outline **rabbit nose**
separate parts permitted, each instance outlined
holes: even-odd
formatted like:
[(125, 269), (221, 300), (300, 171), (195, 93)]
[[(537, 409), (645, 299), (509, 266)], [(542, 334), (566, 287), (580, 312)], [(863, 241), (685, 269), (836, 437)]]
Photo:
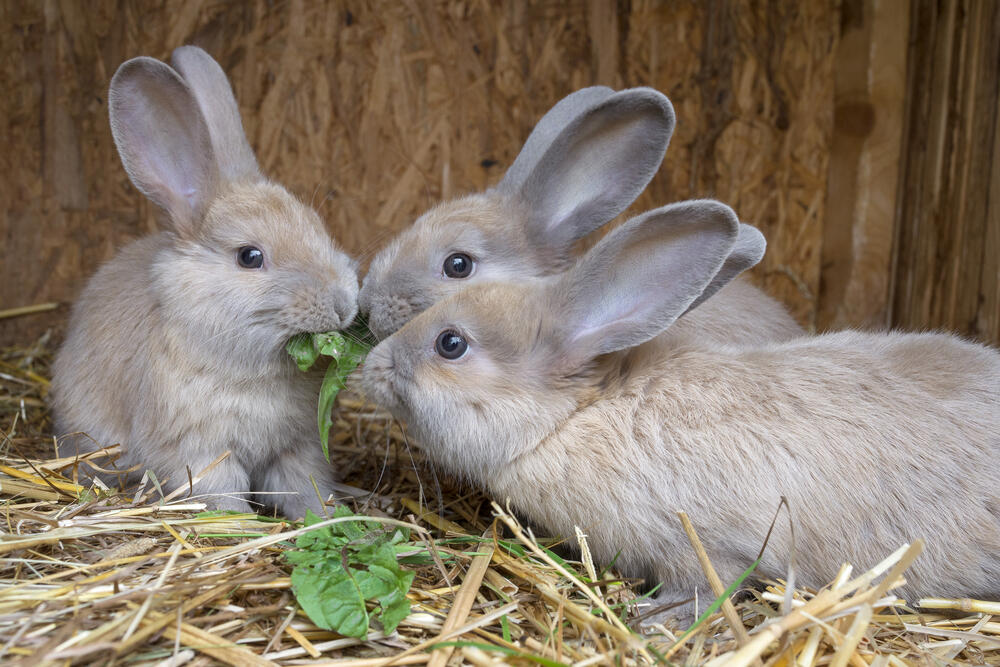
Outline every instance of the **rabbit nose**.
[(357, 308), (354, 294), (341, 287), (330, 287), (316, 296), (315, 320), (312, 325), (312, 329), (316, 331), (327, 331), (343, 329), (350, 325), (357, 313)]
[(340, 328), (345, 328), (351, 324), (358, 312), (358, 308), (354, 294), (347, 291), (341, 288), (335, 288), (329, 292), (327, 297), (329, 306), (329, 311), (335, 313), (339, 319)]

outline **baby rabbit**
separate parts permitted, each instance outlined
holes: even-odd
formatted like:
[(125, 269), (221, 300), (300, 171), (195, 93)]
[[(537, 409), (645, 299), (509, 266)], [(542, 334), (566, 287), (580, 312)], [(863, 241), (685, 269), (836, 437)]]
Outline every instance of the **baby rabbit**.
[(167, 230), (127, 245), (92, 278), (75, 304), (66, 339), (55, 360), (51, 399), (57, 433), (74, 433), (70, 446), (84, 450), (120, 442), (125, 450), (118, 467), (137, 467), (132, 478), (151, 468), (167, 490), (181, 486), (226, 451), (232, 453), (193, 488), (196, 494), (208, 494), (215, 507), (249, 512), (248, 494), (272, 494), (260, 498), (294, 519), (322, 503), (309, 477), (324, 497), (331, 491), (335, 473), (322, 455), (316, 436), (315, 403), (323, 373), (305, 378), (283, 348), (293, 333), (343, 328), (355, 317), (358, 286), (355, 263), (329, 238), (319, 217), (280, 186), (263, 177), (243, 131), (235, 98), (221, 67), (203, 50), (189, 46), (174, 50), (170, 65), (142, 56), (122, 64), (111, 82), (109, 104), (112, 133), (125, 168), (135, 187), (166, 212)]
[[(924, 537), (927, 549), (907, 573), (906, 595), (1000, 596), (1000, 353), (950, 335), (842, 332), (779, 343), (724, 345), (692, 336), (674, 345), (654, 339), (697, 301), (734, 275), (720, 270), (740, 236), (753, 236), (728, 207), (710, 200), (671, 205), (642, 215), (608, 234), (569, 271), (546, 279), (476, 285), (429, 308), (374, 348), (364, 365), (360, 384), (368, 396), (408, 423), (434, 462), (478, 485), (556, 535), (572, 535), (576, 525), (586, 532), (595, 558), (616, 563), (626, 573), (663, 581), (663, 602), (688, 599), (704, 578), (674, 512), (689, 512), (723, 581), (731, 581), (755, 559), (781, 495), (788, 497), (795, 524), (795, 553), (799, 582), (816, 587), (832, 580), (843, 560), (867, 567), (908, 541)], [(782, 576), (792, 548), (789, 530), (780, 522), (758, 571), (768, 577)]]
[[(676, 123), (670, 100), (651, 88), (637, 88), (617, 92), (602, 86), (581, 89), (558, 102), (538, 123), (505, 176), (495, 188), (440, 205), (421, 216), (411, 227), (401, 233), (373, 259), (359, 295), (359, 306), (377, 337), (386, 337), (423, 309), (473, 283), (547, 276), (567, 269), (578, 241), (616, 217), (638, 197), (660, 166)], [(702, 309), (698, 316), (678, 324), (679, 328), (722, 342), (756, 342), (791, 339), (804, 333), (783, 306), (746, 281), (736, 281)]]

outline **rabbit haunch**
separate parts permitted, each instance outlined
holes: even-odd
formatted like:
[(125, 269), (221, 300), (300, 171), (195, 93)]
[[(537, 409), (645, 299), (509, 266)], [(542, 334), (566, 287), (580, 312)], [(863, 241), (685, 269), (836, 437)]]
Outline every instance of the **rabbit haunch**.
[[(755, 559), (781, 495), (789, 499), (795, 526), (795, 555), (800, 583), (817, 587), (831, 580), (844, 560), (866, 568), (916, 537), (926, 540), (925, 552), (907, 572), (907, 595), (1000, 596), (1000, 486), (995, 482), (1000, 446), (1000, 353), (946, 334), (871, 334), (847, 332), (758, 345), (720, 345), (679, 327), (713, 299), (671, 326), (701, 295), (719, 288), (717, 273), (740, 235), (734, 216), (719, 205), (695, 201), (650, 212), (607, 235), (566, 275), (528, 282), (476, 286), (431, 307), (373, 350), (364, 367), (363, 385), (368, 394), (407, 422), (437, 464), (478, 484), (554, 534), (571, 535), (579, 525), (598, 559), (615, 562), (627, 573), (662, 580), (666, 599), (684, 600), (703, 587), (703, 576), (674, 512), (684, 509), (692, 518), (721, 577), (731, 581)], [(765, 576), (783, 577), (793, 547), (786, 523), (777, 529), (758, 571)], [(453, 362), (434, 354), (434, 339), (443, 331), (455, 331), (468, 342), (468, 352)]]
[[(112, 80), (109, 99), (112, 132), (127, 173), (138, 189), (165, 211), (166, 230), (128, 245), (96, 273), (75, 303), (66, 340), (55, 359), (52, 400), (57, 432), (68, 435), (63, 451), (121, 443), (124, 452), (117, 467), (131, 469), (132, 481), (149, 468), (169, 490), (182, 486), (228, 450), (230, 454), (192, 489), (216, 507), (249, 511), (248, 495), (268, 494), (259, 498), (294, 518), (321, 504), (310, 476), (323, 496), (333, 491), (335, 475), (316, 442), (314, 405), (323, 369), (304, 377), (282, 349), (292, 334), (342, 328), (354, 319), (358, 286), (355, 263), (329, 238), (318, 215), (280, 186), (263, 178), (244, 134), (233, 93), (221, 68), (203, 50), (184, 46), (173, 53), (171, 66), (147, 57), (124, 62)], [(240, 263), (247, 248), (257, 263)]]
[[(668, 99), (657, 91), (643, 87), (616, 92), (605, 87), (588, 87), (566, 96), (541, 118), (500, 183), (484, 192), (440, 204), (417, 219), (374, 257), (359, 296), (359, 305), (377, 336), (387, 336), (432, 304), (471, 285), (497, 280), (518, 280), (557, 274), (570, 267), (579, 241), (613, 219), (633, 203), (654, 176), (663, 159), (675, 125), (674, 111)], [(724, 290), (702, 316), (684, 325), (716, 341), (751, 342), (789, 339), (803, 332), (781, 305), (751, 284), (741, 281)], [(446, 259), (454, 253), (464, 253), (476, 267), (466, 277), (450, 277), (442, 271)]]

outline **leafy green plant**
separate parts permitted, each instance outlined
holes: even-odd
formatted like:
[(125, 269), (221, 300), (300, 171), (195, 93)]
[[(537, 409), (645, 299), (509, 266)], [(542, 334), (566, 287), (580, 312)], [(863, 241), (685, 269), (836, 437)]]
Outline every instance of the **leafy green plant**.
[(306, 333), (293, 336), (286, 345), (286, 351), (292, 356), (300, 370), (307, 371), (323, 356), (331, 358), (322, 383), (318, 404), (317, 419), (321, 442), (325, 458), (329, 461), (329, 435), (332, 425), (331, 410), (337, 395), (346, 386), (346, 378), (363, 360), (372, 347), (369, 330), (363, 321), (342, 332)]
[[(411, 611), (407, 595), (415, 574), (402, 569), (397, 559), (400, 554), (412, 552), (414, 547), (409, 542), (409, 531), (399, 527), (384, 527), (378, 523), (359, 519), (355, 521), (344, 521), (305, 533), (296, 539), (297, 551), (286, 551), (285, 558), (294, 566), (291, 576), (292, 589), (301, 607), (317, 626), (348, 636), (362, 638), (367, 635), (372, 615), (379, 621), (386, 633), (391, 633)], [(334, 518), (352, 517), (353, 513), (347, 507), (339, 506), (334, 510)], [(308, 511), (304, 522), (307, 527), (324, 520)], [(372, 612), (368, 610), (368, 602), (377, 603)]]

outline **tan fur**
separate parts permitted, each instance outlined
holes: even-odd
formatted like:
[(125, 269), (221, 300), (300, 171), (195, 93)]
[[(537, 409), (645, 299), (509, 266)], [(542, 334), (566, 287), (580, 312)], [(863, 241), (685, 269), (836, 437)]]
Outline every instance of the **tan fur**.
[[(199, 161), (211, 178), (193, 183), (205, 189), (185, 197), (166, 187), (155, 147), (138, 143), (150, 130), (128, 136), (130, 124), (143, 122), (122, 108), (116, 138), (133, 181), (167, 208), (169, 229), (126, 246), (91, 279), (74, 306), (67, 337), (55, 360), (51, 400), (58, 434), (77, 434), (64, 438), (63, 452), (121, 443), (125, 452), (118, 464), (121, 469), (137, 466), (131, 481), (150, 468), (168, 491), (188, 483), (188, 473), (196, 474), (228, 449), (232, 454), (193, 490), (217, 507), (249, 511), (250, 494), (294, 518), (321, 504), (309, 478), (313, 476), (324, 497), (333, 490), (335, 475), (317, 443), (314, 406), (323, 369), (304, 376), (282, 349), (294, 333), (339, 328), (354, 318), (357, 283), (355, 264), (330, 240), (318, 215), (278, 185), (263, 180), (253, 164), (237, 164), (239, 157), (250, 155), (249, 146), (231, 146), (217, 164), (210, 146), (183, 134), (175, 136), (181, 161)], [(162, 63), (146, 59), (121, 66), (131, 79), (115, 79), (138, 90), (164, 79), (173, 89), (162, 96), (178, 103), (197, 127), (199, 110), (185, 84)], [(253, 271), (237, 265), (238, 249), (249, 244), (263, 249), (265, 267)], [(199, 79), (226, 86), (210, 96), (236, 107), (220, 69)], [(187, 68), (216, 66), (204, 52), (185, 48)], [(208, 126), (228, 128), (238, 136), (212, 136), (219, 147), (247, 141), (230, 122)], [(184, 127), (185, 117), (171, 118), (171, 110), (154, 105), (166, 126)], [(118, 104), (132, 103), (115, 83), (111, 85)], [(150, 168), (140, 161), (151, 155)]]
[[(621, 129), (631, 117), (630, 95), (656, 93), (643, 88), (614, 94), (610, 89), (586, 88), (567, 97), (542, 118), (502, 183), (493, 189), (436, 206), (403, 231), (373, 259), (359, 295), (359, 310), (368, 314), (369, 325), (380, 338), (390, 334), (427, 307), (472, 285), (499, 280), (527, 279), (560, 273), (572, 265), (575, 242), (610, 220), (632, 202), (653, 175), (668, 144), (673, 121), (672, 111), (664, 118), (670, 131), (636, 136)], [(697, 318), (687, 318), (684, 329), (719, 342), (759, 342), (790, 339), (804, 333), (782, 305), (748, 282), (740, 280), (713, 297)], [(590, 212), (588, 201), (580, 200), (577, 214), (560, 221), (538, 220), (539, 212), (550, 204), (546, 195), (524, 193), (533, 182), (550, 177), (531, 170), (570, 171), (577, 167), (586, 173), (591, 190), (599, 190), (620, 179), (633, 187), (615, 202), (618, 206)], [(636, 163), (619, 173), (608, 173), (602, 165), (607, 143), (618, 141), (636, 156)], [(472, 275), (463, 279), (448, 278), (441, 269), (445, 259), (454, 252), (468, 253), (477, 265)], [(595, 114), (595, 99), (606, 113), (593, 119), (598, 128), (576, 127), (589, 114)], [(642, 155), (654, 166), (643, 171)], [(553, 189), (560, 190), (563, 184), (554, 177)], [(586, 150), (602, 146), (593, 156)], [(660, 95), (666, 108), (670, 103)]]
[[(683, 600), (708, 587), (674, 512), (684, 509), (692, 518), (721, 577), (730, 582), (755, 559), (781, 497), (788, 497), (795, 529), (795, 549), (786, 519), (780, 519), (759, 570), (762, 576), (783, 577), (794, 554), (800, 584), (822, 586), (833, 578), (844, 560), (867, 569), (907, 541), (926, 540), (925, 552), (908, 571), (905, 595), (980, 596), (991, 600), (1000, 595), (1000, 485), (996, 484), (1000, 448), (1000, 352), (944, 334), (845, 332), (782, 342), (722, 345), (683, 325), (719, 297), (715, 296), (654, 339), (577, 364), (572, 323), (567, 326), (567, 284), (601, 275), (591, 262), (564, 276), (515, 284), (480, 285), (432, 306), (371, 352), (361, 378), (364, 391), (408, 423), (434, 462), (480, 486), (555, 535), (570, 536), (579, 525), (598, 560), (617, 563), (627, 575), (648, 576), (663, 582), (666, 600)], [(469, 342), (469, 352), (453, 362), (434, 354), (434, 340), (447, 328), (461, 332)], [(647, 269), (625, 270), (622, 286), (639, 284)], [(634, 248), (625, 248), (615, 267), (630, 266)], [(583, 285), (578, 299), (606, 288)]]

